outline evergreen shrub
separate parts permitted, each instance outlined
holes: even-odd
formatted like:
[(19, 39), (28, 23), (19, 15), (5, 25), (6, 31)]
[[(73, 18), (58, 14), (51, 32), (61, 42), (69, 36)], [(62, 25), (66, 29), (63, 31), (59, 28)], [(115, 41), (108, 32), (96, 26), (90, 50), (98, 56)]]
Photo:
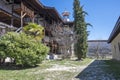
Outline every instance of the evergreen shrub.
[(23, 33), (21, 33), (10, 32), (6, 34), (0, 38), (0, 58), (3, 58), (8, 57), (13, 58), (16, 65), (27, 66), (34, 66), (39, 63), (43, 61), (46, 57), (47, 53), (49, 52), (49, 48), (47, 47), (43, 44), (34, 40), (35, 39), (31, 38), (32, 37), (27, 35)]

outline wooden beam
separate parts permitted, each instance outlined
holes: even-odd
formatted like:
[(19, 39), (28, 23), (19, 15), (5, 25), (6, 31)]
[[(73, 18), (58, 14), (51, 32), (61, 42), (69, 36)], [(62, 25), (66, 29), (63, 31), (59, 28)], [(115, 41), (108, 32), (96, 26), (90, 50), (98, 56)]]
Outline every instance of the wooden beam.
[(0, 10), (0, 16), (5, 15), (9, 16), (10, 18), (11, 16), (11, 15), (5, 12)]
[(23, 26), (23, 11), (21, 11), (21, 29)]
[[(24, 18), (25, 17), (27, 13), (22, 13), (22, 18)], [(22, 12), (22, 11), (21, 10), (21, 12)]]

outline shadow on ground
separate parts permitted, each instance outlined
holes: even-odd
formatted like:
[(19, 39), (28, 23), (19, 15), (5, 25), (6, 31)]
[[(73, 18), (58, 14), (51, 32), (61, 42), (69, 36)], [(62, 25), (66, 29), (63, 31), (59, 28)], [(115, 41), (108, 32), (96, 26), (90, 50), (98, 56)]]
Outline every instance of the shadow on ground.
[(0, 70), (21, 70), (33, 68), (38, 67), (38, 65), (34, 66), (27, 66), (25, 67), (13, 65), (9, 64), (11, 65), (0, 65)]
[(108, 73), (104, 70), (110, 66), (108, 65), (106, 65), (105, 60), (96, 60), (89, 65), (88, 66), (87, 68), (86, 68), (75, 77), (76, 78), (80, 80), (117, 80), (115, 79), (114, 79), (113, 75), (110, 73)]

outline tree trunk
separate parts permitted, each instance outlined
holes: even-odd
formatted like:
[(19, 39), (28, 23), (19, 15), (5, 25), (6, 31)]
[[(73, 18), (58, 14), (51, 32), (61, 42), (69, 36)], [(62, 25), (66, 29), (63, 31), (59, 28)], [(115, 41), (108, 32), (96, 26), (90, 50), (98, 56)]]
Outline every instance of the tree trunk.
[(1, 60), (1, 64), (4, 64), (5, 62), (5, 58), (2, 58)]
[(0, 57), (0, 66), (2, 63), (2, 59)]

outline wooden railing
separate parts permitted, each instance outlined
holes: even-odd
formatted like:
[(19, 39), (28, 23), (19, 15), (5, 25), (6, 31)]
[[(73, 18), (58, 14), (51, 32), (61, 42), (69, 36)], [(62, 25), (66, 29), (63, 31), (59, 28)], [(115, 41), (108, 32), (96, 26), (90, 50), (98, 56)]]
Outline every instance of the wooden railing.
[(0, 22), (0, 28), (12, 28), (16, 29), (16, 27), (6, 24), (7, 23)]

